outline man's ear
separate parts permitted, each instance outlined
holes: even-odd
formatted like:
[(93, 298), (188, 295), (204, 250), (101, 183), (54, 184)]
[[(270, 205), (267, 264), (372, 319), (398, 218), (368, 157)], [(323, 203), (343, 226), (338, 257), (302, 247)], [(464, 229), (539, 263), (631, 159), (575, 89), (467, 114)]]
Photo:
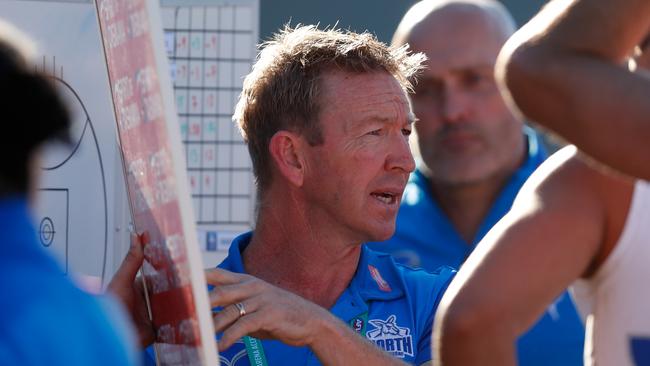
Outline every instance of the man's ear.
[(302, 137), (292, 132), (281, 130), (274, 134), (270, 141), (269, 148), (272, 158), (280, 174), (291, 183), (299, 187), (303, 184), (305, 170), (304, 159), (304, 153), (302, 150)]

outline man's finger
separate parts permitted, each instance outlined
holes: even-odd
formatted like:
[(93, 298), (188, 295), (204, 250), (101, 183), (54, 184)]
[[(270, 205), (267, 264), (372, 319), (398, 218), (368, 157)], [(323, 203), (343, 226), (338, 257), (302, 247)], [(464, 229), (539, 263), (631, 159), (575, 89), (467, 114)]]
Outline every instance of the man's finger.
[(129, 250), (126, 255), (119, 268), (113, 277), (109, 285), (109, 289), (114, 283), (133, 283), (137, 273), (142, 265), (144, 258), (143, 246), (147, 243), (142, 240), (148, 240), (148, 235), (144, 234), (143, 235), (131, 234), (131, 244)]
[(212, 307), (224, 307), (258, 295), (260, 292), (255, 283), (249, 282), (243, 282), (241, 283), (226, 285), (216, 285), (209, 293), (209, 300)]
[(205, 272), (206, 282), (210, 285), (216, 286), (221, 285), (233, 284), (241, 282), (245, 280), (248, 276), (231, 272), (220, 268), (213, 268), (211, 269), (206, 269)]
[(224, 331), (221, 339), (218, 343), (218, 347), (223, 350), (227, 349), (236, 341), (244, 336), (260, 330), (263, 324), (263, 316), (259, 311), (242, 317), (236, 321)]
[(214, 327), (216, 333), (220, 333), (226, 328), (239, 319), (244, 316), (249, 316), (257, 310), (256, 302), (249, 300), (247, 301), (243, 301), (239, 303), (243, 309), (244, 314), (240, 311), (240, 307), (234, 304), (227, 306), (220, 311), (214, 315), (213, 320)]

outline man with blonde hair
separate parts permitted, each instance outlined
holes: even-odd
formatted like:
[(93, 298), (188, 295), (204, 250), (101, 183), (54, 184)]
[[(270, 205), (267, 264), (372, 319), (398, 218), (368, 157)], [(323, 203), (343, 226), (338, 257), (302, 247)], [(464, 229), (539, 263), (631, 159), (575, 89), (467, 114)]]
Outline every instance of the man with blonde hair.
[(256, 229), (233, 240), (227, 259), (216, 269), (207, 273), (208, 282), (215, 286), (210, 295), (213, 305), (223, 308), (214, 317), (222, 357), (229, 362), (247, 356), (251, 364), (403, 364), (425, 364), (431, 360), (430, 336), (435, 308), (453, 272), (446, 268), (434, 274), (396, 265), (390, 257), (368, 250), (362, 243), (372, 240), (384, 240), (392, 235), (402, 192), (414, 164), (408, 143), (414, 117), (406, 93), (412, 78), (421, 67), (423, 56), (409, 54), (405, 48), (390, 49), (370, 34), (302, 26), (294, 29), (286, 28), (265, 44), (251, 73), (246, 77), (235, 115), (249, 148), (257, 181), (259, 203)]

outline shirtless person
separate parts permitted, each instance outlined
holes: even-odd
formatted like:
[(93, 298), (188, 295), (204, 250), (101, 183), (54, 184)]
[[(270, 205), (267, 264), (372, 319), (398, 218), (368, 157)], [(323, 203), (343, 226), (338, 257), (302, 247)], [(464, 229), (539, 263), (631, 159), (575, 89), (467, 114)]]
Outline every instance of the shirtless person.
[[(586, 161), (573, 147), (568, 147), (543, 164), (519, 194), (511, 211), (485, 238), (452, 283), (441, 304), (436, 323), (437, 362), (447, 365), (514, 364), (513, 343), (516, 338), (563, 288), (578, 280), (575, 287), (576, 301), (587, 318), (587, 339), (585, 347), (585, 364), (621, 365), (648, 364), (650, 351), (650, 295), (644, 289), (650, 277), (648, 236), (650, 232), (646, 223), (650, 220), (650, 185), (643, 180), (634, 181)], [(512, 93), (512, 98), (526, 115), (557, 132), (607, 164), (643, 178), (650, 177), (647, 161), (650, 126), (647, 121), (650, 105), (644, 100), (650, 93), (650, 82), (640, 73), (633, 74), (618, 66), (647, 31), (650, 20), (650, 2), (594, 0), (572, 2), (562, 9), (555, 1), (513, 38), (502, 53), (501, 74)], [(548, 16), (554, 14), (558, 20), (550, 23)], [(518, 50), (512, 51), (516, 44), (522, 44)], [(473, 311), (479, 305), (482, 312)], [(544, 30), (544, 24), (553, 24)]]

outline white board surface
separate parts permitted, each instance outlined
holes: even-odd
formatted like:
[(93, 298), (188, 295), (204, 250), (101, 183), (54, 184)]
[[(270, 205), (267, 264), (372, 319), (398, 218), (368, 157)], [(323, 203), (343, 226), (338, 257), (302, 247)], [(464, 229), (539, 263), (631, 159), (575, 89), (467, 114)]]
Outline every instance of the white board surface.
[(155, 344), (157, 360), (160, 365), (218, 365), (218, 361), (207, 288), (197, 238), (179, 132), (177, 115), (174, 106), (172, 89), (164, 47), (158, 0), (97, 0), (97, 9), (109, 78), (116, 114), (120, 145), (123, 157), (133, 223), (137, 230), (147, 233), (144, 249), (145, 261), (142, 270), (153, 327), (157, 330)]
[[(34, 65), (54, 74), (74, 113), (76, 144), (71, 148), (51, 147), (44, 162), (36, 225), (44, 247), (60, 259), (66, 271), (98, 278), (102, 285), (106, 285), (128, 250), (128, 229), (130, 218), (117, 142), (114, 115), (94, 4), (87, 0), (0, 0), (0, 18), (7, 20), (25, 32), (37, 42), (41, 55)], [(213, 267), (223, 259), (234, 236), (253, 227), (255, 192), (251, 163), (245, 144), (231, 118), (245, 76), (254, 61), (259, 34), (259, 0), (197, 0), (175, 1), (163, 0), (161, 14), (175, 97), (193, 205), (204, 266)], [(200, 38), (202, 47), (191, 47)], [(198, 74), (191, 75), (191, 68), (200, 70)], [(187, 43), (187, 48), (183, 48), (183, 38)], [(189, 105), (193, 98), (197, 105)], [(185, 66), (187, 74), (181, 73)]]
[(91, 2), (11, 1), (0, 1), (0, 16), (22, 30), (37, 42), (41, 56), (35, 63), (35, 67), (54, 75), (57, 84), (65, 96), (73, 113), (73, 147), (50, 146), (44, 151), (36, 223), (42, 245), (60, 259), (67, 273), (73, 273), (96, 277), (107, 283), (128, 247), (125, 208), (126, 200), (116, 141), (114, 116), (94, 6)]

